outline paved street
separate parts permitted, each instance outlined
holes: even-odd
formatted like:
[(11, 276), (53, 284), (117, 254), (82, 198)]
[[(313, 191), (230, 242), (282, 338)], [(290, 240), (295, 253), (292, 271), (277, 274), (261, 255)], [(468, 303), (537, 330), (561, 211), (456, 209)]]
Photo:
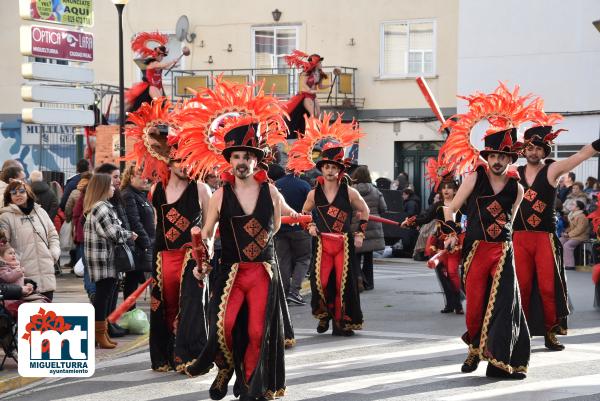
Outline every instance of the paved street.
[[(376, 266), (375, 290), (363, 293), (361, 300), (367, 326), (354, 337), (341, 339), (327, 334), (318, 335), (315, 330), (316, 322), (310, 315), (308, 306), (291, 308), (298, 341), (297, 346), (286, 354), (288, 393), (286, 400), (336, 401), (403, 400), (600, 400), (600, 312), (594, 311), (590, 272), (569, 272), (568, 278), (575, 311), (571, 323), (570, 336), (560, 338), (568, 348), (560, 353), (548, 352), (543, 345), (543, 339), (534, 338), (529, 376), (525, 381), (511, 382), (491, 380), (485, 377), (485, 362), (476, 372), (467, 375), (460, 373), (460, 366), (466, 355), (466, 346), (458, 339), (464, 330), (464, 316), (440, 314), (442, 297), (433, 273), (420, 262), (404, 261), (400, 264), (381, 264)], [(39, 400), (207, 400), (209, 387), (215, 375), (214, 370), (205, 377), (190, 379), (174, 373), (156, 373), (149, 369), (148, 348), (142, 348), (128, 355), (100, 363), (93, 378), (80, 380), (66, 379), (42, 382), (17, 392), (9, 393), (5, 399), (34, 401)], [(233, 399), (230, 386), (230, 394), (224, 399)]]

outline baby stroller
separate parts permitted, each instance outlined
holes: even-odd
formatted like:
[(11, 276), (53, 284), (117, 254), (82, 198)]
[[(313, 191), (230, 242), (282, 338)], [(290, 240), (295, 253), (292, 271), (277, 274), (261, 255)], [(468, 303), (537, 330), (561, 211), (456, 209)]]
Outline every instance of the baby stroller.
[(18, 362), (17, 335), (17, 324), (5, 306), (3, 295), (0, 292), (0, 346), (3, 350), (4, 354), (0, 363), (0, 370), (2, 370), (7, 359), (7, 358), (11, 358), (16, 362)]

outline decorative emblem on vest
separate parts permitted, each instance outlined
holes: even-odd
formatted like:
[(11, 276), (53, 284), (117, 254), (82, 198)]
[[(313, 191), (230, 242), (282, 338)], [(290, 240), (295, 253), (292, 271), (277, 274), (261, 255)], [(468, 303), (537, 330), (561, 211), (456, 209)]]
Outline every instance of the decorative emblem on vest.
[(529, 189), (525, 192), (524, 197), (524, 199), (528, 200), (529, 202), (533, 202), (537, 195), (537, 192), (531, 189)]
[(182, 233), (186, 231), (190, 224), (190, 221), (186, 217), (181, 215), (173, 206), (165, 216), (169, 222), (174, 225), (165, 233), (165, 236), (169, 241), (174, 242), (180, 237)]
[(541, 220), (537, 215), (533, 214), (527, 219), (528, 224), (535, 228), (536, 227), (541, 223)]
[(344, 224), (346, 219), (349, 215), (347, 213), (334, 206), (330, 206), (328, 209), (327, 214), (332, 217), (336, 219), (332, 226), (332, 230), (339, 233), (343, 231)]
[(490, 212), (493, 217), (495, 217), (502, 211), (502, 207), (501, 206), (497, 201), (493, 201), (490, 205), (487, 206), (487, 210)]
[(494, 239), (498, 237), (501, 233), (501, 228), (496, 223), (492, 223), (487, 229), (486, 232), (487, 230), (488, 235)]
[(243, 227), (244, 229), (249, 236), (254, 239), (248, 245), (244, 247), (242, 251), (246, 257), (250, 260), (254, 260), (260, 255), (262, 251), (267, 245), (269, 241), (269, 236), (268, 232), (264, 229), (260, 223), (256, 218), (251, 218)]
[(541, 213), (545, 210), (546, 206), (546, 203), (540, 200), (538, 200), (533, 204), (532, 208), (539, 213)]

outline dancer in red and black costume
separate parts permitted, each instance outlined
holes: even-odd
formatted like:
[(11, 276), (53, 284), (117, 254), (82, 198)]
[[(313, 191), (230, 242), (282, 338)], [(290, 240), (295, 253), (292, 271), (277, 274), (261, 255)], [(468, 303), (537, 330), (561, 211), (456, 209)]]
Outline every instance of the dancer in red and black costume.
[[(209, 391), (211, 399), (222, 399), (226, 395), (230, 378), (236, 373), (234, 392), (242, 400), (272, 399), (285, 394), (284, 344), (284, 326), (282, 314), (280, 277), (274, 251), (273, 235), (279, 229), (282, 210), (281, 195), (274, 186), (268, 183), (266, 172), (255, 170), (265, 153), (261, 146), (271, 146), (285, 139), (287, 133), (280, 104), (276, 98), (267, 95), (253, 86), (217, 82), (214, 90), (201, 90), (195, 98), (202, 106), (195, 110), (182, 112), (190, 125), (180, 132), (177, 153), (190, 168), (190, 172), (212, 171), (214, 165), (220, 170), (227, 169), (222, 176), (223, 186), (215, 191), (211, 199), (202, 234), (210, 250), (218, 223), (221, 241), (222, 253), (211, 293), (209, 317), (209, 337), (207, 345), (196, 361), (185, 370), (188, 375), (195, 376), (207, 373), (215, 362), (219, 371)], [(196, 268), (195, 275), (202, 280), (209, 270), (206, 263), (204, 269)]]
[[(429, 173), (434, 173), (427, 177), (434, 182), (434, 190), (440, 194), (441, 200), (434, 203), (423, 215), (407, 218), (401, 226), (421, 226), (436, 220), (436, 230), (427, 240), (425, 255), (431, 257), (440, 251), (444, 251), (444, 241), (447, 235), (442, 232), (441, 227), (445, 221), (443, 208), (450, 205), (456, 193), (458, 186), (453, 173), (448, 171), (436, 159), (430, 159), (427, 167)], [(440, 313), (449, 313), (464, 314), (461, 299), (461, 287), (459, 273), (459, 266), (461, 262), (461, 246), (464, 233), (459, 232), (459, 241), (457, 246), (444, 252), (435, 268), (436, 275), (443, 290), (445, 301), (445, 306)], [(463, 213), (459, 210), (456, 214), (455, 221), (459, 229)]]
[[(298, 132), (303, 133), (305, 128), (304, 120), (304, 116), (319, 118), (321, 113), (320, 105), (317, 96), (318, 91), (332, 86), (331, 84), (325, 85), (322, 81), (328, 78), (327, 74), (322, 71), (322, 62), (324, 58), (317, 54), (308, 55), (298, 50), (294, 50), (290, 55), (283, 57), (288, 66), (303, 69), (299, 76), (299, 93), (290, 99), (285, 105), (285, 109), (289, 117), (289, 128), (290, 138), (296, 138)], [(340, 75), (340, 70), (336, 68), (332, 71), (336, 75)]]
[[(174, 66), (178, 60), (162, 61), (168, 54), (168, 50), (166, 46), (168, 42), (168, 36), (157, 32), (151, 33), (143, 32), (136, 35), (131, 43), (132, 51), (144, 58), (143, 62), (146, 67), (142, 81), (132, 86), (125, 94), (127, 110), (132, 111), (136, 110), (144, 103), (151, 103), (152, 100), (165, 95), (162, 82), (162, 78), (163, 70)], [(189, 49), (184, 46), (183, 51), (183, 55), (189, 55)], [(159, 46), (148, 47), (151, 42)]]
[[(516, 140), (517, 126), (527, 120), (527, 114), (534, 106), (529, 97), (519, 97), (518, 88), (511, 92), (502, 85), (490, 95), (480, 93), (464, 98), (470, 102), (468, 111), (447, 121), (442, 127), (451, 127), (450, 136), (440, 150), (444, 164), (458, 173), (467, 173), (450, 206), (444, 209), (445, 219), (442, 229), (449, 237), (445, 242), (445, 246), (457, 245), (459, 230), (453, 215), (465, 204), (468, 227), (463, 244), (463, 283), (467, 299), (466, 318), (467, 332), (461, 337), (469, 347), (468, 355), (460, 370), (466, 373), (477, 370), (480, 360), (488, 361), (486, 376), (507, 379), (522, 379), (526, 377), (530, 355), (530, 337), (525, 315), (522, 308), (513, 259), (512, 225), (524, 192), (517, 173), (508, 169), (509, 164), (517, 162), (520, 145)], [(484, 149), (480, 152), (470, 143), (471, 128), (486, 118), (492, 124), (484, 138)]]
[(553, 124), (563, 119), (559, 114), (547, 115), (538, 109), (531, 117), (535, 125), (524, 132), (525, 147), (523, 154), (527, 160), (527, 164), (518, 168), (521, 183), (525, 190), (524, 198), (517, 213), (514, 225), (515, 263), (523, 307), (527, 318), (531, 334), (545, 337), (545, 347), (553, 351), (561, 351), (565, 347), (556, 339), (556, 334), (567, 335), (567, 317), (569, 313), (566, 277), (562, 260), (562, 246), (556, 234), (556, 220), (554, 210), (558, 180), (561, 176), (574, 169), (584, 161), (596, 155), (600, 149), (600, 139), (584, 147), (573, 155), (563, 160), (555, 161), (546, 158), (550, 155), (552, 142), (561, 130), (552, 132)]
[[(317, 331), (324, 334), (329, 328), (330, 320), (333, 320), (333, 336), (352, 336), (355, 330), (362, 329), (363, 320), (355, 272), (352, 266), (354, 262), (354, 249), (361, 246), (364, 239), (370, 209), (358, 192), (350, 186), (348, 176), (344, 174), (345, 168), (345, 147), (349, 146), (362, 135), (355, 123), (342, 123), (341, 118), (330, 124), (331, 114), (325, 113), (322, 120), (307, 117), (304, 137), (293, 144), (288, 155), (288, 170), (298, 173), (311, 169), (315, 166), (309, 156), (317, 142), (327, 139), (316, 167), (323, 175), (319, 177), (315, 188), (309, 192), (303, 208), (304, 213), (313, 213), (314, 223), (309, 224), (308, 231), (314, 238), (310, 274), (312, 297), (311, 303), (313, 316), (319, 320)], [(355, 234), (351, 230), (351, 221), (354, 210), (359, 214), (359, 229)]]
[(159, 98), (149, 103), (145, 103), (135, 112), (129, 114), (126, 135), (136, 141), (125, 159), (135, 162), (140, 169), (142, 178), (156, 182), (151, 191), (151, 202), (156, 211), (157, 223), (153, 257), (153, 284), (151, 292), (150, 331), (149, 343), (152, 369), (158, 371), (182, 371), (199, 353), (206, 343), (207, 333), (205, 311), (208, 289), (198, 283), (192, 274), (195, 263), (190, 247), (192, 226), (202, 223), (202, 211), (207, 209), (210, 192), (206, 184), (190, 180), (172, 158), (169, 142), (169, 130), (176, 126), (174, 117), (177, 113), (166, 98)]

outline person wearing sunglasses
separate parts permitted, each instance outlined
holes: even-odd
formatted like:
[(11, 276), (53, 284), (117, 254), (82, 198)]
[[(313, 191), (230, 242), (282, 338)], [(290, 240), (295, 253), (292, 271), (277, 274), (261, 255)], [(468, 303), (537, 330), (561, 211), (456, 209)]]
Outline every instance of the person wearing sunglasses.
[(52, 221), (47, 213), (39, 204), (35, 203), (35, 196), (30, 187), (23, 180), (13, 179), (6, 188), (3, 197), (4, 207), (0, 209), (0, 229), (4, 230), (7, 240), (20, 257), (25, 278), (35, 281), (38, 285), (38, 291), (43, 295), (52, 300), (56, 285), (54, 266), (59, 259), (61, 251), (58, 234)]

